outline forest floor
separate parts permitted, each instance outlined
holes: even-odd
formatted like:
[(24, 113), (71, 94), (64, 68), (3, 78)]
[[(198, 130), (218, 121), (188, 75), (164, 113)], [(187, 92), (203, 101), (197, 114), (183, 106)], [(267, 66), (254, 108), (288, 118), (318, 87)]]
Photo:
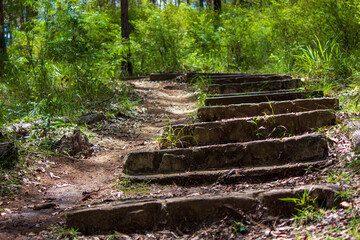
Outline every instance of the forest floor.
[[(324, 132), (332, 144), (330, 156), (334, 164), (324, 170), (307, 174), (307, 175), (251, 185), (246, 183), (227, 185), (217, 183), (209, 185), (195, 186), (160, 185), (148, 183), (130, 184), (122, 172), (122, 162), (128, 153), (141, 150), (153, 150), (159, 148), (156, 139), (160, 137), (162, 128), (170, 123), (187, 123), (193, 121), (197, 106), (194, 93), (186, 83), (165, 81), (159, 82), (152, 82), (144, 80), (131, 81), (135, 92), (143, 99), (140, 108), (134, 109), (134, 118), (118, 115), (117, 119), (110, 119), (88, 126), (95, 152), (91, 157), (77, 160), (75, 159), (38, 153), (36, 158), (29, 159), (31, 174), (24, 180), (20, 191), (11, 196), (0, 198), (0, 239), (54, 239), (75, 236), (79, 239), (228, 239), (321, 239), (328, 237), (332, 239), (360, 239), (360, 180), (359, 169), (349, 169), (348, 164), (356, 157), (350, 150), (350, 141), (342, 127), (350, 118), (347, 114), (339, 113), (337, 117), (343, 120), (343, 125), (332, 126)], [(234, 192), (242, 192), (252, 189), (270, 189), (275, 187), (296, 186), (314, 183), (319, 184), (333, 182), (343, 187), (343, 201), (338, 209), (321, 209), (313, 213), (316, 217), (316, 221), (303, 223), (295, 218), (287, 219), (263, 219), (255, 222), (253, 216), (245, 216), (249, 223), (244, 232), (236, 228), (238, 220), (230, 217), (185, 231), (175, 230), (167, 230), (127, 235), (122, 233), (115, 232), (110, 235), (85, 236), (64, 229), (64, 213), (72, 207), (128, 199), (149, 199), (168, 198), (178, 196), (194, 196), (209, 193)]]

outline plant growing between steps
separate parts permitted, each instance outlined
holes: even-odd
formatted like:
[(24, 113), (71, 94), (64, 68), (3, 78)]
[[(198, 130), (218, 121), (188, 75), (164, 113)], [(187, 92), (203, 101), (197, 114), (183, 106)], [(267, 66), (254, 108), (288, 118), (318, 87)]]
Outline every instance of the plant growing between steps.
[(317, 200), (317, 197), (314, 198), (310, 196), (310, 194), (311, 190), (307, 191), (305, 190), (302, 194), (298, 194), (298, 198), (280, 198), (280, 200), (295, 203), (296, 206), (295, 209), (297, 213), (293, 215), (296, 222), (299, 225), (305, 224), (306, 225), (311, 222), (315, 222), (320, 220), (323, 215), (324, 215), (322, 209), (321, 209)]
[(114, 186), (124, 193), (125, 198), (128, 198), (128, 195), (131, 194), (137, 194), (144, 195), (148, 193), (149, 192), (148, 188), (151, 181), (136, 183), (132, 182), (129, 178), (125, 177), (119, 177), (121, 178), (117, 178), (115, 183)]
[(66, 240), (69, 239), (74, 240), (78, 239), (79, 235), (81, 234), (77, 229), (71, 228), (62, 227), (58, 224), (54, 227), (50, 227), (50, 228), (53, 232), (54, 236), (56, 236), (55, 240), (56, 239), (62, 239)]
[[(245, 234), (249, 232), (248, 228), (243, 224), (240, 222), (238, 222), (234, 220), (234, 224), (232, 228), (233, 228), (233, 233), (238, 233)], [(249, 224), (251, 223), (246, 222)]]
[(164, 126), (164, 130), (161, 136), (155, 139), (155, 141), (159, 146), (160, 149), (170, 149), (178, 147), (185, 147), (190, 143), (189, 139), (194, 140), (195, 140), (193, 136), (192, 135), (184, 134), (184, 132), (186, 128), (186, 126), (182, 127), (173, 128), (170, 122), (170, 119), (168, 119), (169, 122), (165, 128)]
[(205, 91), (206, 86), (210, 85), (212, 83), (211, 78), (207, 77), (197, 76), (191, 80), (190, 84), (194, 89), (194, 91), (197, 97), (198, 108), (205, 106), (205, 101), (208, 96), (208, 95)]

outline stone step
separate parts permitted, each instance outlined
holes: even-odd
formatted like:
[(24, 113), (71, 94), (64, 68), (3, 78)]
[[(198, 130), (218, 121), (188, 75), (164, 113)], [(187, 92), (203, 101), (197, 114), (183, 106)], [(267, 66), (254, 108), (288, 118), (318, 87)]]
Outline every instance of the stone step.
[(328, 160), (321, 160), (319, 161), (315, 161), (300, 163), (293, 163), (281, 165), (244, 168), (235, 168), (223, 170), (201, 171), (195, 171), (180, 173), (161, 174), (143, 175), (128, 175), (126, 178), (132, 182), (137, 183), (147, 182), (165, 185), (174, 184), (181, 186), (194, 186), (217, 183), (222, 184), (232, 184), (245, 183), (249, 184), (264, 183), (281, 179), (298, 176), (302, 176), (309, 172), (309, 171), (314, 172), (329, 166), (332, 162)]
[(300, 92), (283, 92), (263, 93), (253, 94), (249, 95), (245, 94), (246, 95), (227, 96), (224, 97), (220, 96), (210, 97), (205, 100), (205, 106), (224, 105), (236, 104), (247, 103), (256, 103), (274, 101), (281, 101), (299, 99), (303, 99), (313, 97), (323, 97), (323, 91), (302, 91)]
[(180, 73), (152, 73), (150, 74), (149, 75), (149, 79), (152, 81), (156, 81), (171, 80), (176, 78), (184, 74)]
[[(174, 141), (177, 139), (176, 147), (182, 147), (201, 146), (215, 144), (220, 144), (236, 142), (242, 142), (268, 138), (282, 137), (297, 134), (302, 134), (317, 128), (334, 124), (336, 119), (335, 112), (327, 109), (320, 109), (311, 111), (292, 113), (270, 115), (254, 117), (227, 119), (221, 121), (197, 123), (184, 125), (185, 124), (173, 125), (170, 127), (164, 127), (165, 135), (169, 130), (174, 135)], [(162, 144), (165, 147), (169, 146), (169, 142), (164, 140)]]
[(234, 105), (216, 106), (207, 106), (199, 108), (197, 114), (199, 120), (207, 122), (233, 118), (237, 118), (250, 117), (264, 115), (283, 114), (293, 112), (297, 112), (310, 111), (320, 109), (330, 109), (335, 110), (339, 108), (339, 103), (337, 98), (313, 98), (311, 99), (301, 99), (285, 101), (275, 101), (258, 103), (238, 104)]
[(189, 83), (190, 82), (197, 79), (198, 78), (205, 78), (214, 80), (215, 79), (234, 78), (257, 78), (267, 80), (285, 79), (289, 79), (292, 77), (288, 75), (268, 74), (254, 74), (234, 73), (188, 73), (187, 72), (186, 77)]
[(321, 160), (327, 157), (328, 151), (327, 142), (323, 136), (318, 134), (306, 134), (306, 135), (277, 139), (260, 140), (256, 141), (241, 143), (235, 143), (198, 147), (183, 149), (173, 149), (154, 151), (140, 151), (130, 153), (126, 158), (123, 165), (123, 172), (130, 175), (170, 173), (193, 171), (201, 171), (217, 169), (242, 168), (261, 166), (281, 165), (289, 163), (296, 163)]
[(249, 83), (262, 82), (266, 81), (281, 80), (291, 80), (292, 78), (288, 76), (285, 76), (286, 78), (283, 76), (273, 75), (275, 76), (257, 76), (252, 75), (248, 76), (234, 77), (211, 78), (211, 84), (232, 84)]
[(211, 84), (205, 87), (205, 92), (211, 94), (223, 94), (243, 92), (256, 91), (281, 90), (279, 89), (292, 89), (296, 88), (301, 87), (302, 83), (300, 79), (289, 79), (287, 80), (275, 80), (255, 82), (236, 83), (230, 84)]
[(280, 200), (284, 198), (297, 198), (307, 192), (311, 198), (322, 202), (324, 207), (330, 208), (337, 206), (336, 195), (341, 189), (338, 185), (329, 184), (327, 185), (308, 185), (292, 188), (281, 188), (265, 191), (263, 190), (251, 191), (243, 193), (222, 193), (214, 195), (210, 194), (206, 194), (198, 196), (188, 196), (162, 199), (121, 201), (77, 208), (71, 210), (66, 213), (66, 227), (71, 228), (78, 229), (81, 233), (86, 235), (90, 234), (109, 233), (115, 231), (126, 233), (135, 233), (149, 231), (155, 231), (163, 229), (171, 229), (183, 231), (192, 230), (196, 227), (200, 227), (226, 217), (234, 218), (243, 217), (257, 209), (262, 211), (264, 218), (268, 216), (288, 217), (295, 212), (295, 204), (291, 202)]
[(246, 92), (233, 93), (223, 94), (208, 94), (208, 97), (214, 97), (216, 98), (234, 96), (251, 95), (268, 94), (276, 93), (295, 92), (299, 92), (299, 89), (282, 89), (278, 90), (264, 91)]

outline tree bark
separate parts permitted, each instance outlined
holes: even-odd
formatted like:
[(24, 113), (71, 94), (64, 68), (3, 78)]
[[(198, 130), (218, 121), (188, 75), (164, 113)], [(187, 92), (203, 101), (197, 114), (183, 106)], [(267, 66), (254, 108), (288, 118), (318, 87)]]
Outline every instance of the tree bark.
[(221, 10), (221, 0), (214, 0), (214, 4), (213, 2), (214, 6), (214, 10), (217, 12), (220, 12)]
[(5, 26), (5, 14), (4, 9), (3, 0), (0, 0), (0, 76), (4, 75), (3, 74), (4, 67), (4, 63), (6, 59), (6, 51)]
[(203, 0), (199, 0), (199, 8), (204, 8)]
[(132, 65), (130, 60), (131, 56), (130, 49), (130, 32), (129, 23), (128, 4), (128, 0), (121, 0), (121, 33), (124, 44), (127, 46), (127, 52), (123, 57), (122, 68), (126, 75), (132, 75)]

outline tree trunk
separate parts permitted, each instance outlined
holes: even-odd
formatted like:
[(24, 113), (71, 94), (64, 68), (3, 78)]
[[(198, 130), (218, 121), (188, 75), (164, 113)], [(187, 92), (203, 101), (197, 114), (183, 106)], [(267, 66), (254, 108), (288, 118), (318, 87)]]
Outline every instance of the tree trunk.
[(0, 76), (4, 75), (3, 74), (4, 67), (4, 63), (6, 59), (6, 52), (5, 27), (5, 14), (4, 9), (3, 0), (0, 0)]
[(214, 10), (217, 12), (220, 12), (221, 10), (221, 0), (214, 0), (214, 4), (213, 2), (214, 6)]
[(204, 8), (203, 0), (199, 0), (199, 8)]
[(132, 65), (130, 60), (131, 56), (130, 49), (130, 33), (129, 24), (128, 5), (128, 0), (121, 0), (121, 33), (124, 44), (127, 46), (127, 52), (123, 57), (122, 68), (126, 75), (132, 75)]

